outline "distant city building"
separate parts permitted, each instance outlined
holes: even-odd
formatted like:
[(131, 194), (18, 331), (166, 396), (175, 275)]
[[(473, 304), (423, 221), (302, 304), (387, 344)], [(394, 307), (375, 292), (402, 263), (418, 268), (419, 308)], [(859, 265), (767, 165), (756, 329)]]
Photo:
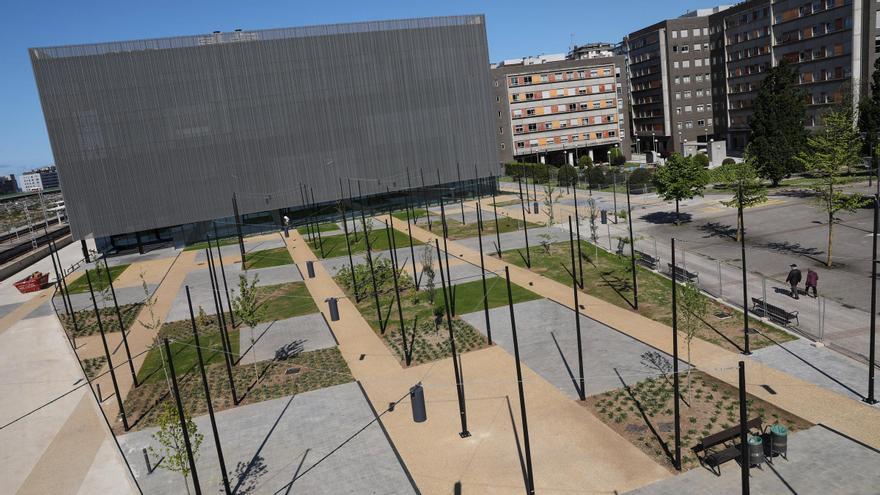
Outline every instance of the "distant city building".
[(717, 134), (728, 140), (728, 148), (741, 152), (746, 146), (749, 133), (748, 124), (757, 90), (768, 69), (784, 60), (790, 62), (798, 73), (800, 87), (805, 93), (807, 108), (807, 128), (813, 130), (822, 126), (822, 114), (835, 104), (840, 103), (846, 93), (851, 92), (856, 101), (868, 86), (877, 54), (877, 19), (879, 2), (875, 0), (750, 0), (710, 16), (714, 111)]
[(568, 59), (588, 59), (609, 57), (615, 55), (615, 45), (609, 43), (600, 42), (596, 43), (590, 43), (582, 45), (577, 45), (572, 47), (567, 56)]
[(713, 106), (709, 33), (709, 14), (725, 10), (727, 5), (708, 9), (695, 10), (675, 19), (667, 19), (629, 34), (624, 39), (621, 49), (627, 58), (634, 139), (638, 151), (654, 150), (661, 153), (682, 152), (687, 142), (707, 142), (716, 135), (713, 119)]
[(492, 72), (496, 111), (498, 149), (501, 161), (531, 161), (558, 164), (574, 164), (580, 155), (588, 155), (599, 160), (606, 160), (608, 151), (618, 146), (628, 157), (630, 148), (628, 133), (628, 109), (625, 96), (627, 91), (623, 57), (615, 56), (571, 60), (545, 57), (543, 62), (533, 64), (534, 57), (504, 61), (493, 68)]
[(0, 194), (9, 194), (18, 192), (18, 187), (14, 173), (4, 176), (0, 176)]
[(22, 181), (22, 189), (27, 192), (34, 191), (38, 191), (47, 189), (58, 188), (60, 185), (57, 171), (55, 166), (49, 166), (36, 169), (23, 173), (21, 177)]
[(222, 229), (232, 225), (233, 195), (243, 216), (270, 225), (288, 210), (304, 209), (310, 201), (329, 208), (350, 191), (370, 197), (371, 204), (395, 198), (395, 191), (427, 184), (454, 196), (477, 187), (473, 174), (486, 179), (499, 173), (489, 88), (491, 84), (485, 22), (482, 14), (206, 34), (157, 39), (29, 49), (55, 160), (64, 184), (65, 203), (74, 239), (94, 236), (102, 247), (130, 248), (143, 242), (187, 242), (203, 239), (217, 219)]

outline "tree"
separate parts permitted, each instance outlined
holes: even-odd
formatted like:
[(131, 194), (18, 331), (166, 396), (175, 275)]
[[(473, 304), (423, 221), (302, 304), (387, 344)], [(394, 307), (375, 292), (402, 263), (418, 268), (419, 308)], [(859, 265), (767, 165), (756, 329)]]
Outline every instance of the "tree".
[(544, 212), (547, 216), (547, 230), (538, 236), (542, 239), (541, 243), (547, 253), (549, 253), (551, 243), (553, 238), (550, 229), (555, 223), (555, 210), (554, 205), (560, 198), (562, 194), (562, 191), (558, 191), (551, 181), (549, 181), (543, 186), (544, 190), (544, 196), (543, 200)]
[[(184, 441), (183, 432), (177, 410), (170, 402), (166, 401), (157, 419), (159, 429), (151, 436), (159, 444), (159, 448), (149, 447), (151, 455), (162, 460), (159, 466), (170, 471), (181, 473), (185, 480), (186, 493), (190, 494), (188, 477), (190, 473), (190, 467)], [(200, 447), (204, 438), (189, 415), (185, 414), (184, 417), (193, 457), (197, 461)]]
[(629, 177), (629, 181), (631, 185), (638, 185), (645, 184), (651, 181), (652, 174), (650, 170), (646, 168), (638, 168), (633, 170)]
[(663, 166), (657, 168), (653, 176), (653, 181), (661, 197), (668, 201), (675, 200), (676, 217), (675, 224), (679, 225), (680, 216), (679, 205), (680, 200), (691, 199), (696, 196), (702, 196), (704, 188), (708, 183), (708, 172), (690, 157), (685, 157), (678, 153), (673, 153)]
[(713, 171), (713, 180), (726, 184), (734, 189), (734, 195), (730, 200), (720, 202), (725, 206), (738, 209), (736, 239), (739, 242), (742, 231), (743, 220), (740, 214), (744, 209), (758, 205), (767, 201), (767, 191), (762, 182), (758, 177), (753, 160), (747, 148), (744, 161), (739, 163), (733, 162), (722, 165)]
[(728, 157), (729, 158), (725, 158), (722, 162), (722, 165), (726, 165), (735, 164), (736, 162), (736, 160), (732, 158)]
[(818, 178), (817, 184), (812, 188), (817, 194), (817, 206), (828, 214), (828, 231), (826, 265), (832, 267), (833, 228), (835, 220), (834, 215), (841, 211), (853, 212), (864, 204), (865, 200), (860, 195), (843, 193), (835, 187), (842, 183), (841, 175), (843, 170), (854, 162), (858, 161), (862, 144), (858, 131), (854, 125), (853, 110), (845, 103), (823, 115), (824, 128), (807, 140), (807, 150), (798, 154), (797, 159), (809, 171)]
[(427, 244), (422, 248), (421, 255), (422, 276), (426, 277), (425, 287), (428, 294), (429, 300), (432, 306), (434, 305), (436, 292), (435, 285), (435, 271), (433, 265), (433, 251), (430, 245)]
[[(679, 329), (685, 334), (687, 361), (692, 364), (691, 355), (691, 343), (709, 311), (708, 299), (701, 294), (699, 287), (691, 283), (681, 284), (677, 300), (677, 304), (681, 310), (679, 313)], [(690, 393), (690, 374), (691, 368), (689, 367), (687, 373), (687, 387)]]
[(571, 186), (575, 184), (578, 176), (576, 168), (571, 165), (566, 164), (559, 168), (557, 175), (557, 180), (560, 186)]
[(877, 150), (877, 145), (878, 133), (880, 133), (880, 57), (874, 62), (874, 69), (870, 86), (870, 92), (863, 92), (859, 105), (859, 130), (865, 134), (865, 144), (867, 149), (864, 151)]
[(799, 89), (797, 71), (784, 59), (778, 66), (770, 69), (759, 87), (754, 103), (754, 111), (749, 121), (750, 133), (749, 141), (752, 154), (760, 177), (770, 180), (775, 187), (782, 179), (801, 167), (795, 156), (804, 149), (808, 133), (805, 128), (806, 114), (804, 93)]
[(579, 157), (578, 162), (579, 167), (584, 168), (586, 168), (588, 171), (594, 166), (592, 158), (588, 155), (583, 155)]
[(591, 187), (595, 187), (600, 186), (605, 182), (605, 173), (602, 167), (597, 166), (593, 166), (588, 172), (588, 181)]
[(615, 147), (609, 151), (609, 164), (616, 166), (621, 166), (626, 163), (626, 159), (624, 155), (620, 149)]
[[(264, 308), (261, 304), (258, 297), (258, 290), (256, 286), (260, 278), (256, 274), (250, 283), (245, 275), (241, 274), (239, 277), (239, 294), (235, 296), (232, 302), (233, 310), (240, 321), (244, 323), (250, 330), (250, 348), (253, 349), (255, 345), (255, 339), (254, 328), (262, 319)], [(255, 377), (258, 376), (256, 368), (256, 353), (253, 353)]]

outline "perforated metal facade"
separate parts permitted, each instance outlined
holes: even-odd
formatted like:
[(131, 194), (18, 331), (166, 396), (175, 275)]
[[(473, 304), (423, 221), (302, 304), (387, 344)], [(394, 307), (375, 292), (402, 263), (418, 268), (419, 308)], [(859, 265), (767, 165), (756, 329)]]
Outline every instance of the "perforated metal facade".
[(405, 188), (408, 169), (416, 186), (421, 168), (428, 181), (456, 182), (458, 162), (464, 178), (493, 175), (497, 169), (491, 102), (491, 87), (484, 17), (480, 15), (229, 33), (29, 50), (74, 236), (105, 236), (231, 216), (233, 191), (244, 214), (301, 204), (300, 183), (313, 187), (316, 202), (338, 199), (341, 181), (358, 178), (365, 195)]

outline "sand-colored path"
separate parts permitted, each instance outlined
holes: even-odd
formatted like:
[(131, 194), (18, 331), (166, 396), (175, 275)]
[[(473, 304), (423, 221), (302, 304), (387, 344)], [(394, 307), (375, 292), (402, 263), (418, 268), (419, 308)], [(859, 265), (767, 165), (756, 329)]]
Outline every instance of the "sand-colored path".
[[(804, 381), (735, 353), (696, 338), (692, 343), (692, 364), (716, 377), (734, 385), (738, 383), (737, 364), (741, 359), (746, 361), (748, 392), (815, 423), (822, 423), (876, 448), (880, 448), (880, 409), (849, 399), (811, 383)], [(586, 315), (668, 353), (672, 354), (672, 331), (670, 327), (581, 292), (579, 298)], [(571, 287), (486, 255), (485, 260), (487, 269), (502, 273), (506, 265), (510, 267), (511, 281), (573, 309), (573, 296)], [(449, 241), (450, 255), (454, 255), (479, 266), (479, 252), (465, 247), (453, 241)], [(432, 242), (437, 236), (420, 227), (412, 226), (413, 237), (423, 242)], [(394, 221), (395, 229), (406, 231), (405, 221)], [(777, 392), (772, 395), (760, 385), (768, 385)], [(684, 342), (684, 335), (679, 335), (680, 342)]]
[[(386, 428), (422, 493), (452, 493), (456, 483), (460, 482), (464, 493), (522, 493), (524, 485), (517, 440), (522, 441), (514, 359), (500, 347), (493, 347), (465, 354), (461, 360), (466, 389), (468, 428), (472, 436), (465, 439), (459, 438), (460, 422), (451, 359), (404, 369), (321, 265), (315, 264), (316, 277), (305, 281), (310, 292), (329, 322), (330, 318), (324, 299), (338, 297), (341, 320), (329, 323), (354, 376), (362, 382), (374, 407), (380, 412), (408, 393), (409, 387), (420, 381), (424, 383), (429, 421), (419, 424), (412, 422), (408, 399), (382, 418)], [(539, 493), (605, 493), (622, 492), (669, 476), (667, 471), (604, 425), (581, 406), (567, 397), (528, 368), (523, 368), (536, 487)], [(317, 259), (299, 234), (291, 232), (287, 247), (297, 264)]]

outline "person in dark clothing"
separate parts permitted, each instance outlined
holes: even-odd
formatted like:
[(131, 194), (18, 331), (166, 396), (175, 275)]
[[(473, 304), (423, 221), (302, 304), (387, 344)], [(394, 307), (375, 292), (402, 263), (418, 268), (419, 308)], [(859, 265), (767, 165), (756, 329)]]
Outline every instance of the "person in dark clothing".
[(791, 269), (785, 281), (790, 285), (791, 289), (791, 297), (795, 299), (799, 299), (798, 286), (800, 282), (802, 277), (801, 272), (795, 263), (789, 266)]
[(808, 272), (806, 276), (805, 283), (805, 294), (809, 296), (810, 295), (810, 291), (812, 288), (813, 293), (812, 297), (817, 298), (817, 293), (818, 273), (808, 268)]

